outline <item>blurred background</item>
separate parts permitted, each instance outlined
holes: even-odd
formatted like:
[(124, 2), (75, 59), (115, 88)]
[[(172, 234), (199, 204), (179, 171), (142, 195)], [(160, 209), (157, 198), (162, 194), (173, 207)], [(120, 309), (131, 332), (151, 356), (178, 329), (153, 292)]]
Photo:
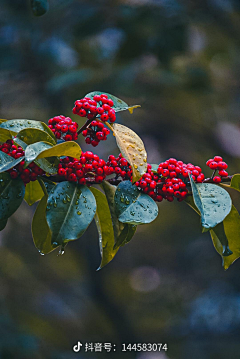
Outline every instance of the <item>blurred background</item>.
[[(0, 13), (0, 118), (28, 118), (47, 122), (50, 117), (61, 114), (71, 117), (81, 125), (82, 120), (71, 113), (74, 101), (94, 90), (109, 92), (124, 100), (130, 105), (141, 104), (141, 108), (134, 111), (133, 116), (126, 112), (118, 114), (117, 120), (133, 129), (143, 138), (148, 152), (148, 163), (157, 163), (171, 157), (201, 166), (206, 175), (210, 174), (205, 164), (206, 160), (217, 154), (222, 155), (229, 164), (229, 173), (237, 173), (240, 168), (240, 4), (238, 0), (91, 0), (50, 0), (50, 11), (42, 17), (33, 17), (28, 0), (1, 0)], [(160, 215), (154, 223), (139, 227), (133, 240), (119, 251), (115, 259), (101, 271), (96, 272), (100, 262), (97, 231), (93, 223), (82, 238), (68, 245), (64, 256), (58, 257), (56, 252), (41, 257), (35, 248), (31, 236), (31, 221), (35, 207), (29, 207), (24, 203), (9, 221), (5, 230), (0, 233), (0, 359), (72, 359), (76, 358), (177, 359), (239, 359), (240, 355), (240, 259), (225, 272), (221, 265), (221, 259), (214, 249), (209, 233), (201, 234), (199, 218), (185, 203), (165, 203), (159, 205)], [(121, 352), (120, 343), (150, 343), (167, 343), (169, 350), (153, 353)], [(73, 352), (72, 348), (79, 341), (86, 343), (110, 343), (118, 345), (116, 352)], [(93, 150), (106, 159), (109, 153), (118, 154), (113, 137)], [(79, 142), (84, 150), (91, 149), (80, 138)]]

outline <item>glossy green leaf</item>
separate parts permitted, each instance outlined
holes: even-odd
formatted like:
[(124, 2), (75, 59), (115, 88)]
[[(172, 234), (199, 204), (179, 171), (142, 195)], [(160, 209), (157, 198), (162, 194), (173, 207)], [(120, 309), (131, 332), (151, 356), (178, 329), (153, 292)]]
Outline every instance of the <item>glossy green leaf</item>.
[(51, 175), (56, 174), (57, 174), (58, 170), (59, 159), (56, 157), (49, 157), (48, 159), (42, 158), (44, 159), (37, 159), (33, 162), (35, 163), (43, 170), (47, 173)]
[(65, 181), (57, 184), (51, 191), (48, 198), (46, 215), (47, 221), (52, 233), (52, 243), (58, 245), (62, 245), (69, 241), (78, 239), (85, 231), (93, 219), (96, 212), (96, 203), (95, 198), (91, 191), (85, 186)]
[(56, 183), (52, 181), (45, 177), (41, 176), (38, 179), (38, 180), (43, 192), (48, 196), (48, 195), (56, 184)]
[(14, 133), (18, 133), (24, 129), (29, 128), (39, 129), (46, 132), (47, 133), (54, 139), (55, 139), (55, 137), (53, 133), (45, 123), (39, 121), (23, 119), (16, 119), (12, 120), (9, 120), (0, 124), (0, 128), (3, 128), (9, 130)]
[(129, 181), (122, 181), (118, 186), (115, 195), (115, 203), (116, 213), (120, 222), (132, 224), (136, 225), (149, 223), (153, 221), (157, 217), (158, 213), (158, 208), (156, 204), (152, 198), (138, 190), (136, 186)]
[(41, 254), (47, 254), (54, 250), (57, 246), (52, 245), (52, 241), (51, 240), (52, 236), (51, 231), (48, 225), (46, 217), (46, 211), (48, 196), (45, 194), (42, 198), (38, 205), (33, 218), (32, 225), (32, 234), (34, 243), (36, 247)]
[(28, 204), (28, 205), (32, 206), (35, 202), (39, 201), (43, 197), (44, 193), (38, 181), (36, 180), (37, 181), (32, 181), (27, 184), (25, 188), (25, 194), (24, 199)]
[(201, 214), (201, 223), (204, 228), (209, 229), (215, 227), (217, 224), (222, 222), (226, 216), (230, 213), (232, 205), (231, 197), (226, 190), (217, 185), (209, 183), (195, 183), (190, 175), (190, 179), (192, 190), (194, 202), (196, 206)]
[(240, 174), (234, 174), (236, 175), (232, 175), (234, 176), (232, 177), (230, 185), (229, 185), (222, 183), (221, 185), (227, 188), (232, 188), (240, 192)]
[(117, 240), (114, 246), (114, 249), (118, 249), (120, 246), (124, 246), (125, 244), (129, 243), (132, 238), (134, 235), (136, 231), (137, 227), (138, 226), (134, 225), (126, 223), (123, 230), (117, 239)]
[(15, 159), (7, 154), (1, 151), (0, 152), (0, 173), (7, 171), (15, 166), (23, 160), (24, 160), (24, 156), (17, 159)]
[(3, 143), (7, 141), (8, 139), (12, 139), (12, 138), (14, 134), (14, 133), (10, 131), (7, 129), (1, 128), (0, 126), (0, 142)]
[(114, 104), (113, 107), (116, 113), (117, 112), (123, 111), (128, 109), (131, 114), (135, 108), (140, 107), (142, 107), (139, 105), (129, 106), (127, 103), (120, 99), (112, 95), (105, 92), (98, 91), (94, 91), (94, 92), (89, 93), (84, 97), (88, 97), (92, 99), (96, 95), (106, 94), (108, 97), (108, 98), (112, 100)]
[[(240, 216), (238, 212), (233, 205), (231, 211), (228, 216), (224, 219), (223, 224), (225, 234), (228, 244), (229, 249), (233, 254), (227, 256), (223, 254), (226, 252), (224, 247), (224, 243), (222, 243), (221, 237), (225, 237), (223, 233), (216, 233), (215, 228), (210, 231), (215, 248), (222, 257), (223, 261), (223, 266), (226, 271), (229, 267), (234, 261), (240, 257)], [(228, 252), (228, 247), (227, 250)]]
[[(102, 183), (102, 187), (105, 193), (108, 203), (111, 215), (114, 232), (115, 242), (114, 249), (117, 249), (121, 246), (129, 242), (133, 236), (136, 230), (137, 226), (134, 226), (130, 224), (125, 223), (121, 223), (118, 219), (115, 208), (115, 203), (114, 199), (117, 187), (113, 185), (112, 185), (107, 181), (103, 181)], [(135, 229), (133, 232), (133, 227), (135, 227)]]
[(105, 195), (100, 191), (93, 187), (90, 188), (90, 189), (94, 195), (96, 200), (97, 206), (97, 210), (95, 216), (95, 220), (99, 235), (99, 243), (102, 260), (99, 269), (100, 269), (109, 263), (113, 259), (117, 252), (118, 251), (113, 249), (115, 242), (114, 238), (114, 234), (110, 211), (108, 203)]
[(158, 167), (160, 165), (155, 164), (151, 164), (152, 168), (152, 171), (155, 173), (157, 173)]
[(8, 220), (9, 219), (5, 219), (5, 220), (0, 221), (0, 231), (1, 231), (6, 227)]
[(6, 220), (8, 218), (17, 210), (21, 203), (24, 197), (25, 189), (25, 187), (23, 181), (19, 178), (15, 179), (11, 179), (10, 175), (8, 173), (4, 172), (0, 174), (0, 221)]
[(36, 16), (41, 16), (43, 15), (48, 11), (49, 7), (48, 0), (31, 0), (31, 5), (33, 13)]
[(125, 226), (124, 224), (118, 221), (118, 217), (115, 210), (115, 202), (114, 200), (115, 194), (117, 187), (113, 185), (112, 185), (107, 181), (103, 181), (101, 185), (105, 193), (108, 203), (111, 215), (114, 232), (115, 240), (116, 241), (118, 237), (119, 237)]
[(39, 159), (49, 157), (56, 156), (60, 157), (61, 156), (69, 156), (75, 158), (80, 158), (82, 152), (80, 147), (76, 142), (72, 141), (67, 141), (62, 143), (61, 143), (54, 146), (41, 152), (38, 156)]
[(39, 155), (40, 154), (47, 149), (52, 148), (53, 145), (51, 143), (45, 142), (37, 142), (32, 144), (31, 144), (26, 147), (25, 152), (25, 157), (27, 162), (31, 162), (35, 160)]
[(46, 142), (50, 143), (53, 145), (57, 144), (56, 143), (56, 139), (55, 136), (53, 137), (47, 132), (46, 131), (35, 128), (25, 128), (18, 133), (16, 137), (28, 145), (30, 145), (34, 143), (43, 141)]
[[(229, 248), (229, 245), (228, 240), (225, 233), (224, 228), (224, 222), (222, 222), (220, 223), (212, 229), (210, 231), (211, 236), (213, 240), (214, 245), (218, 252), (224, 257), (234, 254), (233, 253)], [(216, 243), (215, 238), (217, 238), (219, 242), (220, 243)], [(220, 249), (221, 247), (221, 251), (219, 251)]]

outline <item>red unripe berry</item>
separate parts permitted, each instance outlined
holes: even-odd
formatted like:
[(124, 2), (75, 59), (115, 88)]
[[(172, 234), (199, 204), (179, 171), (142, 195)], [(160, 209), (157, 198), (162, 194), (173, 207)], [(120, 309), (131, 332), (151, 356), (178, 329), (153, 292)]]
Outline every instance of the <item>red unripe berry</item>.
[(12, 169), (10, 172), (10, 175), (12, 179), (14, 179), (18, 177), (18, 173), (17, 170)]
[(101, 183), (104, 179), (104, 177), (102, 176), (97, 176), (96, 175), (95, 180), (97, 183)]
[(213, 170), (218, 168), (219, 164), (217, 162), (213, 161), (209, 164), (209, 166), (212, 170), (213, 168)]
[(93, 166), (90, 164), (86, 164), (84, 168), (84, 172), (91, 172), (93, 170)]
[(217, 176), (216, 175), (213, 179), (214, 182), (216, 183), (220, 183), (221, 181), (221, 177)]
[(114, 104), (114, 103), (112, 99), (108, 99), (108, 104), (111, 108)]
[(82, 108), (85, 110), (89, 110), (90, 109), (90, 105), (87, 101), (83, 103)]
[(59, 168), (58, 170), (58, 174), (61, 176), (65, 176), (66, 174), (66, 170), (62, 168)]
[(209, 166), (211, 162), (215, 161), (213, 159), (209, 159), (206, 163), (207, 166)]
[[(64, 133), (68, 132), (68, 125), (65, 124), (61, 126), (60, 130)], [(58, 126), (59, 126), (59, 125), (58, 124)], [(56, 127), (57, 127), (57, 126), (56, 125)]]
[(72, 136), (68, 134), (67, 134), (64, 139), (66, 140), (64, 141), (72, 141)]
[(68, 178), (69, 182), (70, 181), (76, 182), (77, 180), (77, 178), (76, 174), (72, 173), (71, 173)]
[(220, 161), (222, 162), (218, 162), (218, 169), (222, 170), (223, 168), (224, 170), (228, 168), (228, 167), (227, 163)]
[(85, 140), (85, 141), (87, 144), (91, 144), (91, 138), (90, 137), (86, 137)]
[(77, 129), (77, 127), (73, 125), (70, 125), (69, 127), (69, 131), (72, 133), (76, 133)]
[(219, 173), (220, 176), (223, 177), (227, 177), (228, 176), (228, 172), (224, 170), (220, 170)]
[(79, 114), (81, 117), (86, 117), (87, 113), (84, 109), (80, 109)]
[(169, 170), (167, 169), (163, 169), (162, 171), (162, 175), (165, 177), (167, 177), (169, 174)]
[(214, 159), (215, 162), (221, 162), (223, 160), (221, 156), (215, 156)]
[(109, 119), (109, 115), (105, 113), (104, 112), (101, 116), (101, 120), (103, 121), (107, 121)]
[(96, 136), (98, 140), (103, 140), (104, 136), (105, 137), (103, 132), (98, 132), (97, 131)]
[(86, 183), (86, 179), (84, 178), (80, 178), (78, 181), (79, 184), (85, 185)]
[(155, 181), (151, 181), (149, 186), (151, 189), (155, 189), (156, 187), (156, 182)]
[(93, 98), (93, 100), (97, 101), (97, 102), (101, 101), (101, 99), (100, 95), (95, 95)]

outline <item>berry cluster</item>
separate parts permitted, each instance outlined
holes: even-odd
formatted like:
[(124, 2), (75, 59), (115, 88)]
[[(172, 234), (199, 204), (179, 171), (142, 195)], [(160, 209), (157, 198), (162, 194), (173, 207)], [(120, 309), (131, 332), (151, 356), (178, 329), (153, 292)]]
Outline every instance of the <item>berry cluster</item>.
[(147, 171), (142, 177), (136, 184), (142, 191), (152, 197), (156, 201), (160, 202), (165, 199), (171, 202), (176, 198), (181, 201), (187, 196), (188, 192), (187, 188), (187, 184), (189, 181), (189, 174), (191, 174), (194, 181), (199, 183), (203, 182), (205, 177), (200, 167), (192, 165), (191, 163), (185, 164), (181, 161), (177, 161), (174, 157), (164, 162), (160, 163), (157, 170), (157, 173), (153, 173), (151, 165), (148, 164)]
[(108, 171), (110, 175), (111, 174), (115, 173), (116, 175), (116, 179), (120, 177), (124, 180), (131, 180), (132, 178), (132, 169), (130, 165), (126, 159), (124, 158), (123, 157), (121, 152), (117, 158), (113, 155), (110, 155), (108, 158), (107, 165), (109, 169)]
[[(24, 168), (25, 161), (23, 160), (18, 164), (14, 167), (9, 170), (8, 171), (12, 179), (15, 179), (19, 177), (22, 179), (25, 185), (31, 181), (35, 181), (36, 180), (38, 175), (43, 175), (45, 172), (34, 163), (29, 164), (28, 168)], [(5, 153), (14, 158), (15, 159), (17, 159), (24, 156), (24, 151), (21, 147), (17, 147), (12, 140), (8, 139), (5, 144), (4, 142), (1, 146), (0, 144), (0, 150)]]
[(105, 127), (103, 123), (96, 120), (93, 120), (86, 130), (83, 130), (82, 134), (85, 138), (85, 142), (88, 144), (90, 144), (95, 147), (99, 144), (100, 141), (104, 141), (107, 140), (107, 136), (110, 134), (110, 130), (109, 129)]
[(206, 164), (210, 169), (214, 170), (214, 175), (217, 170), (219, 175), (220, 176), (215, 176), (213, 177), (213, 181), (216, 183), (220, 183), (223, 177), (228, 177), (228, 173), (226, 170), (228, 167), (227, 163), (223, 161), (222, 157), (220, 156), (216, 156), (212, 159), (209, 159), (206, 163)]
[(87, 151), (82, 153), (80, 159), (68, 157), (61, 159), (58, 169), (58, 175), (62, 176), (68, 181), (73, 182), (77, 182), (84, 185), (88, 182), (93, 181), (97, 183), (101, 183), (109, 173), (108, 172), (108, 166), (106, 166), (106, 162), (97, 155), (89, 151)]
[(84, 98), (80, 100), (75, 101), (75, 105), (73, 109), (73, 113), (78, 115), (82, 117), (86, 117), (90, 120), (95, 118), (99, 116), (101, 120), (105, 122), (109, 120), (111, 123), (115, 122), (116, 118), (115, 110), (112, 108), (114, 104), (112, 100), (107, 98), (109, 97), (108, 96), (104, 94), (100, 94), (102, 95), (95, 95), (92, 100), (91, 98), (87, 97)]
[(66, 141), (78, 140), (77, 127), (78, 129), (78, 125), (77, 123), (72, 121), (71, 118), (60, 115), (61, 116), (56, 116), (50, 119), (49, 119), (48, 123), (49, 125), (48, 126), (52, 131), (57, 139), (62, 139)]

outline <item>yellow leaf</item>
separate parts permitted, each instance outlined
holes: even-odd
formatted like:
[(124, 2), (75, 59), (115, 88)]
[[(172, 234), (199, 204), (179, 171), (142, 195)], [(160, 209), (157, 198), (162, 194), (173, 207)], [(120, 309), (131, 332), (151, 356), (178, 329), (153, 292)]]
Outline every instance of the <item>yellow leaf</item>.
[(82, 152), (80, 147), (76, 142), (72, 141), (68, 141), (56, 145), (52, 147), (41, 152), (37, 158), (39, 159), (42, 158), (57, 156), (59, 157), (62, 156), (68, 156), (76, 158), (80, 158)]
[(135, 106), (128, 107), (128, 109), (130, 113), (131, 114), (132, 114), (134, 109), (142, 106), (138, 105), (133, 105)]
[(144, 144), (140, 137), (133, 131), (127, 127), (117, 123), (108, 126), (112, 129), (114, 134), (119, 148), (123, 156), (127, 159), (130, 164), (132, 168), (133, 174), (133, 183), (139, 180), (142, 176), (147, 170), (147, 154), (145, 149)]

